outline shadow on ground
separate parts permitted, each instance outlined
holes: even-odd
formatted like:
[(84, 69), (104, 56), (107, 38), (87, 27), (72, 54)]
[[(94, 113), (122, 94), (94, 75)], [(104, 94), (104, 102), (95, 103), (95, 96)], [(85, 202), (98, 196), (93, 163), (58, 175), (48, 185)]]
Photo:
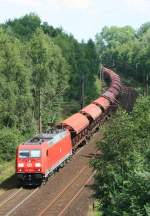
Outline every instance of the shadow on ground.
[(15, 188), (19, 188), (20, 186), (18, 182), (15, 174), (14, 174), (8, 178), (1, 183), (0, 185), (0, 189), (9, 190)]
[(25, 189), (31, 189), (36, 188), (40, 186), (41, 186), (41, 182), (38, 184), (29, 185), (25, 185), (17, 180), (17, 176), (15, 174), (11, 176), (0, 184), (0, 189), (7, 190), (9, 190), (22, 187)]
[(80, 155), (83, 157), (90, 158), (92, 159), (93, 158), (99, 158), (100, 157), (102, 153), (101, 152), (97, 152), (97, 153), (84, 154)]

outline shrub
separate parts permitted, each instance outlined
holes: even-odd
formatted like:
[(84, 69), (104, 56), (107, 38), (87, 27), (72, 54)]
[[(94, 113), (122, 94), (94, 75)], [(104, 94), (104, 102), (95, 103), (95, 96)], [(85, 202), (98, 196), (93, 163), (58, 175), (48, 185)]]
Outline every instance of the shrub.
[(16, 128), (3, 128), (2, 130), (1, 128), (0, 135), (0, 160), (3, 160), (8, 161), (14, 158), (15, 157), (16, 147), (23, 139), (22, 135), (21, 134)]

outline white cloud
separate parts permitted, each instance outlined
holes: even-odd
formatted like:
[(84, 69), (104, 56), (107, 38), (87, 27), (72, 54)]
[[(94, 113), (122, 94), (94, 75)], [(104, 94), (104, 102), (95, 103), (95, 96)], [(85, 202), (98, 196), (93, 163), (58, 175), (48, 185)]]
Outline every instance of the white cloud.
[(142, 13), (146, 12), (150, 10), (150, 1), (148, 0), (126, 0), (127, 5), (129, 9), (130, 10), (134, 12), (132, 13), (137, 13), (135, 12), (139, 13), (142, 12)]
[(86, 9), (90, 7), (91, 6), (93, 1), (91, 0), (64, 0), (62, 1), (64, 6), (72, 8), (82, 9)]
[(31, 12), (34, 12), (39, 15), (42, 21), (46, 21), (51, 25), (58, 26), (62, 26), (66, 31), (71, 32), (79, 39), (92, 37), (105, 25), (117, 25), (121, 26), (126, 25), (131, 25), (136, 28), (143, 23), (150, 20), (150, 0), (0, 0), (0, 23), (4, 22), (9, 19), (17, 18)]
[(53, 7), (67, 7), (75, 9), (86, 9), (90, 7), (92, 5), (93, 1), (94, 0), (0, 0), (0, 3), (14, 4), (19, 5), (26, 6), (37, 7), (41, 5), (44, 7), (50, 6)]
[(0, 4), (14, 5), (27, 6), (31, 7), (36, 6), (38, 6), (40, 4), (40, 0), (0, 0)]

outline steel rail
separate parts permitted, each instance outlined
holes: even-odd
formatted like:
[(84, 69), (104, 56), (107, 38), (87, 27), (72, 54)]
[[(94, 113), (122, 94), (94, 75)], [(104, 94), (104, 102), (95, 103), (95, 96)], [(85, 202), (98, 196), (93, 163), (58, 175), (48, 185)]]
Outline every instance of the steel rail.
[(63, 215), (63, 214), (69, 207), (72, 203), (82, 192), (85, 188), (85, 184), (86, 186), (91, 180), (96, 172), (95, 170), (92, 174), (93, 175), (89, 175), (91, 176), (84, 182), (84, 186), (83, 184), (82, 186), (78, 191), (72, 198), (68, 203), (62, 210), (58, 215), (59, 216)]
[(39, 187), (34, 190), (28, 195), (20, 202), (13, 208), (8, 212), (3, 216), (8, 216), (12, 215), (13, 212), (18, 208), (27, 200), (35, 193), (38, 191)]
[(2, 200), (4, 201), (0, 203), (0, 208), (2, 206), (7, 202), (18, 194), (23, 188), (20, 188), (20, 189), (13, 193), (4, 200)]
[(87, 165), (83, 167), (80, 171), (69, 183), (70, 184), (67, 184), (65, 188), (53, 199), (54, 200), (50, 202), (46, 207), (46, 208), (43, 209), (38, 216), (42, 216), (56, 201), (63, 195), (66, 190), (68, 190), (68, 189), (75, 181), (81, 174), (81, 172), (82, 174), (87, 167), (88, 169), (88, 165)]

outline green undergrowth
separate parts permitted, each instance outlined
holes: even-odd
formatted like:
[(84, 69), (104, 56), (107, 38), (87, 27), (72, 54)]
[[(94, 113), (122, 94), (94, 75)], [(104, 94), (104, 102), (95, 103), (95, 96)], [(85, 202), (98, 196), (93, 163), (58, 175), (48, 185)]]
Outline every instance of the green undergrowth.
[(99, 204), (95, 199), (95, 202), (89, 206), (89, 210), (87, 216), (102, 216), (101, 212), (99, 210)]
[(15, 160), (12, 160), (8, 162), (4, 161), (6, 162), (1, 162), (0, 165), (0, 183), (1, 183), (7, 179), (15, 173)]
[(110, 120), (108, 125), (103, 128), (103, 140), (97, 144), (98, 148), (102, 153), (100, 156), (92, 160), (91, 163), (96, 171), (94, 179), (95, 179), (93, 186), (95, 198), (97, 200), (96, 210), (100, 212), (102, 216), (141, 216), (150, 216), (150, 183), (149, 185), (150, 177), (150, 133), (149, 135), (150, 127), (150, 97), (142, 97), (137, 99), (137, 102), (131, 114), (119, 109), (116, 113)]

